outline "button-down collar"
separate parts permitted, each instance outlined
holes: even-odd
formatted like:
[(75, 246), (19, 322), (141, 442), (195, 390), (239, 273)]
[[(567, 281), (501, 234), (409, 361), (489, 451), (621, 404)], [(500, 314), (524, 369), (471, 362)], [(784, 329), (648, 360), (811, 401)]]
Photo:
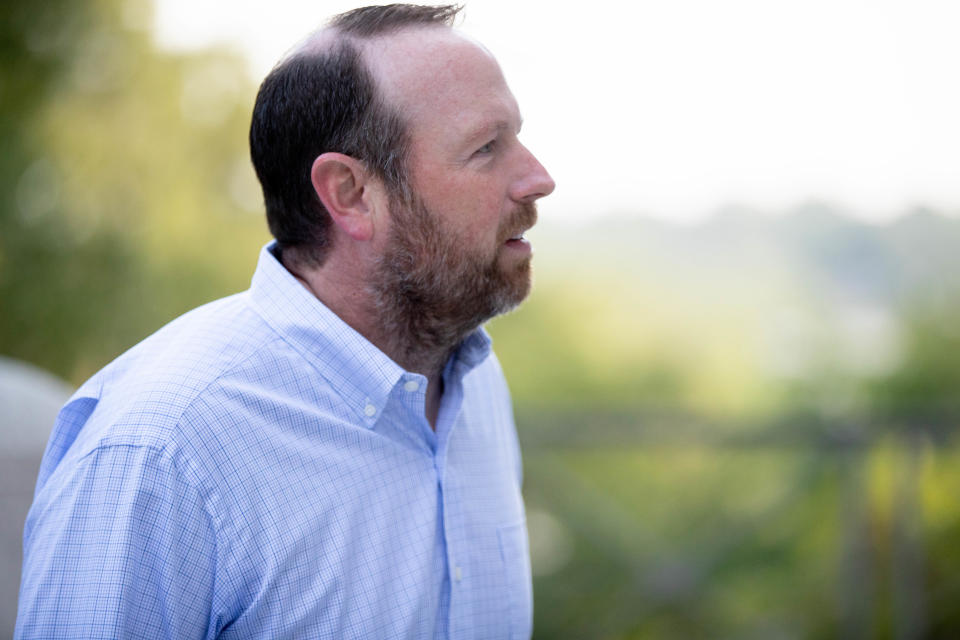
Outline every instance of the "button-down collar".
[[(274, 330), (305, 357), (356, 413), (358, 419), (370, 429), (374, 426), (382, 413), (393, 389), (399, 385), (409, 384), (416, 375), (407, 372), (333, 312), (286, 270), (273, 253), (276, 243), (270, 243), (261, 250), (257, 269), (253, 277), (250, 292), (252, 306)], [(491, 338), (481, 327), (462, 342), (445, 368), (447, 382), (459, 380), (488, 357), (491, 352)]]

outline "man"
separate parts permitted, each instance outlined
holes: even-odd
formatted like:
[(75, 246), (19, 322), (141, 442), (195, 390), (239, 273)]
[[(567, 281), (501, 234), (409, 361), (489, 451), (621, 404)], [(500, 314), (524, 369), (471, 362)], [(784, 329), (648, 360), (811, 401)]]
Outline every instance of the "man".
[(531, 591), (518, 449), (507, 389), (481, 322), (518, 304), (529, 291), (531, 250), (522, 234), (536, 222), (534, 202), (555, 187), (547, 172), (518, 140), (521, 115), (495, 61), (485, 49), (450, 28), (457, 8), (392, 5), (342, 13), (285, 59), (267, 76), (257, 97), (250, 134), (252, 159), (264, 191), (268, 220), (276, 241), (263, 250), (250, 290), (189, 312), (122, 356), (81, 387), (61, 411), (41, 466), (35, 500), (25, 528), (25, 557), (16, 633), (17, 637), (277, 638), (522, 638), (531, 631)]

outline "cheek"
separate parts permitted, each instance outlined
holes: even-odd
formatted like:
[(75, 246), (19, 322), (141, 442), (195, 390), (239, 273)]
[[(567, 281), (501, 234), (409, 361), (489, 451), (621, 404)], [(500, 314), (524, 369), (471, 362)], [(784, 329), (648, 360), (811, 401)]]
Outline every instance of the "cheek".
[(496, 238), (501, 222), (509, 212), (508, 201), (505, 187), (492, 176), (479, 175), (475, 172), (468, 176), (452, 176), (448, 173), (436, 172), (429, 175), (425, 173), (421, 174), (422, 182), (421, 196), (432, 211), (442, 212), (448, 224), (456, 229), (458, 236), (470, 238), (475, 241), (482, 238)]
[(501, 188), (495, 184), (484, 183), (465, 185), (457, 192), (456, 197), (459, 204), (458, 209), (467, 216), (469, 223), (476, 231), (496, 229), (503, 218), (507, 201)]

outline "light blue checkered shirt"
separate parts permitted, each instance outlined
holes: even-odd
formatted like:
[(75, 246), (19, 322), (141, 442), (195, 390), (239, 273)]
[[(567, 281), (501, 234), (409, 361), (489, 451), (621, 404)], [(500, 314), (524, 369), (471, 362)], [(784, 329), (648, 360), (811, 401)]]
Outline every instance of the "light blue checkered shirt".
[(424, 418), (425, 377), (405, 371), (329, 311), (285, 270), (266, 246), (248, 291), (201, 307), (176, 320), (113, 362), (82, 386), (59, 415), (44, 457), (24, 537), (25, 555), (16, 632), (17, 638), (527, 638), (531, 631), (532, 592), (521, 485), (521, 464), (507, 388), (485, 331), (470, 335), (447, 364), (436, 433)]

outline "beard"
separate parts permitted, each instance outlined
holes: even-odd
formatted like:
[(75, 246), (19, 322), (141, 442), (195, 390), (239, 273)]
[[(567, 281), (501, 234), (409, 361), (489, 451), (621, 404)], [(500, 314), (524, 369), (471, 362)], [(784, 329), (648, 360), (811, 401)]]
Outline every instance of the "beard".
[(502, 258), (507, 240), (532, 226), (538, 216), (533, 203), (522, 203), (499, 228), (496, 247), (479, 247), (460, 240), (439, 215), (430, 211), (416, 196), (409, 204), (398, 200), (391, 203), (392, 223), (386, 250), (379, 259), (371, 287), (381, 327), (403, 347), (408, 355), (421, 351), (450, 350), (488, 319), (515, 308), (528, 294), (531, 287), (531, 255), (507, 264)]

